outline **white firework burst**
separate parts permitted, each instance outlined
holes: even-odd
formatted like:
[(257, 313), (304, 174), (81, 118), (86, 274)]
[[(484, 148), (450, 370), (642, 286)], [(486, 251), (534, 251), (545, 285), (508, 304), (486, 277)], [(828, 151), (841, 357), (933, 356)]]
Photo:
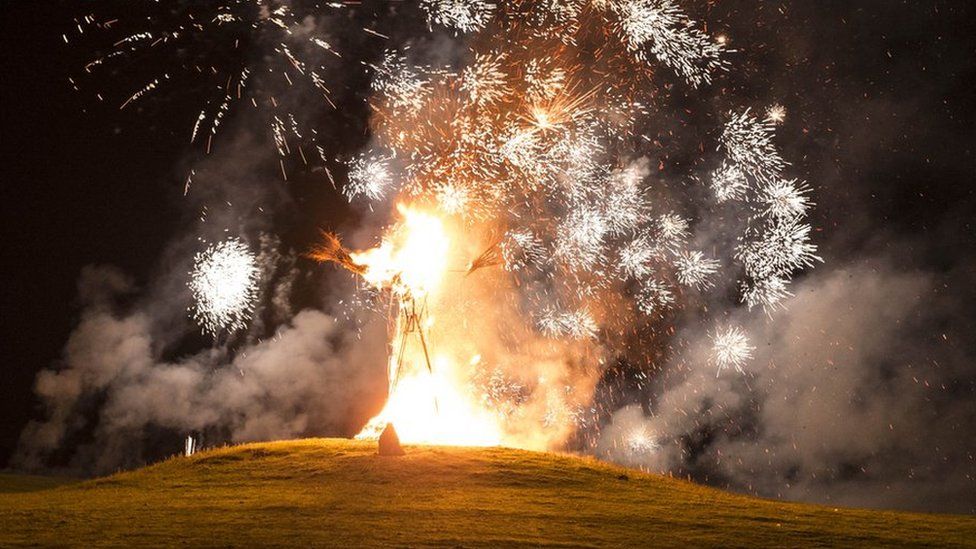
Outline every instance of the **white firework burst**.
[(612, 8), (619, 14), (621, 29), (626, 46), (641, 60), (645, 60), (645, 47), (661, 62), (674, 70), (695, 88), (711, 82), (713, 72), (727, 68), (727, 61), (723, 58), (724, 46), (697, 28), (694, 23), (671, 0), (617, 0), (610, 3)]
[(537, 59), (532, 59), (526, 63), (525, 71), (526, 93), (528, 100), (532, 103), (541, 103), (550, 101), (566, 88), (567, 72), (559, 67), (548, 67), (541, 61)]
[(816, 261), (823, 261), (817, 254), (817, 246), (810, 242), (810, 226), (795, 218), (793, 219), (777, 219), (767, 223), (758, 238), (747, 242), (738, 247), (736, 257), (744, 267), (747, 275), (755, 279), (767, 279), (774, 276), (785, 276), (804, 267), (812, 267)]
[(553, 338), (568, 337), (574, 339), (588, 339), (597, 337), (598, 325), (589, 312), (584, 309), (573, 311), (567, 311), (557, 308), (547, 308), (540, 316), (538, 325), (543, 334)]
[(646, 219), (649, 208), (641, 183), (646, 173), (646, 166), (638, 164), (613, 173), (607, 186), (607, 192), (604, 202), (604, 215), (608, 225), (608, 233), (612, 236), (618, 236), (629, 232), (635, 229)]
[(783, 105), (777, 104), (773, 104), (767, 109), (766, 116), (766, 120), (771, 123), (778, 125), (783, 123), (785, 121), (787, 114), (787, 109)]
[(640, 427), (630, 432), (626, 439), (627, 448), (633, 455), (642, 455), (652, 453), (659, 449), (660, 445), (655, 439), (652, 434), (647, 431), (646, 428)]
[(667, 284), (657, 279), (647, 279), (641, 286), (637, 299), (637, 307), (643, 313), (649, 316), (661, 313), (672, 306), (675, 302), (675, 298), (674, 294)]
[(618, 254), (619, 259), (616, 268), (626, 278), (643, 279), (649, 276), (653, 271), (653, 265), (655, 261), (661, 261), (664, 257), (664, 251), (654, 241), (648, 233), (642, 233), (621, 247)]
[(343, 187), (343, 193), (350, 202), (359, 197), (374, 201), (384, 198), (394, 184), (394, 179), (389, 166), (389, 158), (370, 154), (364, 154), (357, 157), (350, 162), (349, 169), (348, 183)]
[(195, 256), (193, 268), (188, 285), (194, 298), (193, 316), (206, 332), (216, 335), (222, 330), (233, 331), (243, 328), (252, 315), (258, 287), (260, 272), (255, 256), (245, 244), (236, 238), (232, 238), (212, 245)]
[(470, 189), (465, 185), (453, 183), (447, 183), (437, 186), (435, 193), (436, 198), (439, 208), (446, 213), (451, 214), (464, 214), (469, 212), (472, 199)]
[(500, 246), (505, 269), (511, 271), (523, 270), (531, 266), (540, 269), (547, 260), (547, 255), (542, 241), (529, 230), (509, 230), (502, 240)]
[(788, 290), (789, 280), (782, 276), (774, 275), (762, 279), (740, 282), (741, 301), (747, 305), (750, 310), (757, 306), (761, 306), (768, 314), (780, 306), (783, 300), (794, 295)]
[(394, 50), (387, 50), (379, 65), (372, 66), (375, 71), (371, 86), (373, 90), (377, 92), (395, 109), (404, 109), (410, 111), (416, 111), (422, 109), (431, 91), (430, 82), (426, 75), (426, 67), (411, 65), (403, 54)]
[(437, 24), (456, 31), (465, 32), (473, 32), (483, 29), (491, 19), (496, 7), (494, 3), (481, 0), (421, 0), (420, 5), (426, 11), (429, 25)]
[(806, 214), (808, 208), (813, 204), (807, 195), (810, 191), (809, 187), (804, 183), (797, 180), (774, 179), (761, 187), (759, 199), (764, 205), (764, 214), (773, 218), (791, 219), (800, 217)]
[(749, 183), (745, 173), (734, 164), (726, 162), (723, 162), (722, 166), (711, 174), (709, 184), (718, 202), (723, 202), (731, 200), (742, 200), (749, 188)]
[(562, 263), (576, 270), (591, 270), (599, 264), (604, 254), (604, 240), (608, 232), (606, 220), (600, 212), (586, 207), (572, 209), (557, 229), (557, 235), (555, 255)]
[(730, 367), (734, 368), (741, 373), (744, 373), (743, 366), (752, 359), (755, 347), (751, 346), (749, 339), (741, 329), (733, 325), (722, 330), (717, 330), (712, 339), (713, 345), (710, 359), (717, 367), (717, 376), (723, 370)]
[(774, 143), (774, 127), (768, 122), (758, 120), (748, 109), (739, 115), (730, 113), (730, 120), (726, 123), (720, 142), (729, 159), (743, 171), (761, 182), (774, 179), (787, 165)]
[(470, 65), (462, 71), (460, 88), (462, 92), (466, 93), (474, 104), (483, 106), (496, 102), (508, 92), (507, 76), (503, 68), (504, 55), (490, 54), (477, 54)]
[(597, 129), (591, 124), (577, 124), (569, 131), (565, 132), (557, 142), (551, 145), (539, 159), (545, 171), (550, 171), (554, 165), (563, 176), (558, 179), (564, 186), (563, 190), (571, 197), (579, 199), (591, 190), (602, 188), (605, 182), (606, 168), (600, 163), (600, 158), (604, 151), (603, 141), (597, 136)]
[(673, 213), (663, 214), (656, 220), (657, 236), (660, 242), (664, 245), (670, 248), (676, 247), (686, 241), (689, 235), (689, 222), (680, 215)]
[(683, 251), (676, 256), (675, 263), (678, 280), (683, 285), (700, 289), (706, 289), (712, 286), (711, 278), (717, 271), (720, 264), (718, 260), (706, 258), (702, 252), (696, 251)]

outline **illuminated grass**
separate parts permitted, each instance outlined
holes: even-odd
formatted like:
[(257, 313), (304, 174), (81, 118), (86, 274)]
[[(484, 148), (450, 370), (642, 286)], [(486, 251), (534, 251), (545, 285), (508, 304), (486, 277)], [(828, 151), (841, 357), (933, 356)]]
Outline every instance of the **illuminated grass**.
[(372, 442), (315, 439), (248, 445), (219, 449), (92, 481), (35, 492), (0, 494), (0, 547), (20, 544), (256, 546), (365, 545), (430, 545), (475, 546), (526, 545), (603, 546), (682, 546), (831, 545), (835, 546), (964, 545), (976, 539), (976, 518), (842, 509), (767, 501), (728, 493), (672, 479), (638, 473), (588, 459), (504, 449), (409, 447), (405, 458), (377, 457)]
[(0, 475), (0, 494), (31, 492), (50, 489), (63, 485), (78, 482), (78, 479), (74, 479), (67, 477), (60, 477), (27, 475), (2, 472)]

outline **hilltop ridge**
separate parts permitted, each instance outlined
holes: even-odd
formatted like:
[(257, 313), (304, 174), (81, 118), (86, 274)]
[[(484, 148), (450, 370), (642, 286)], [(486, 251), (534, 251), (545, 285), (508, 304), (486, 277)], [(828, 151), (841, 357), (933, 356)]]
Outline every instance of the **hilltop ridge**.
[(423, 545), (480, 546), (544, 545), (561, 546), (756, 546), (760, 545), (901, 546), (972, 546), (976, 537), (976, 517), (855, 510), (763, 500), (617, 467), (591, 459), (499, 448), (463, 448), (408, 446), (404, 457), (380, 457), (373, 443), (329, 438), (240, 445), (210, 450), (99, 479), (37, 491), (0, 493), (0, 545), (305, 546)]

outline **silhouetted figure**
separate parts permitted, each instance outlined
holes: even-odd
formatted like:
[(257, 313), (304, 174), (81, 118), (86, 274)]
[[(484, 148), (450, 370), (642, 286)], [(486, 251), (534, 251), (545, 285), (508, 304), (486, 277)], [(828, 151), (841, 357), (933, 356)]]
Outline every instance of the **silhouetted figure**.
[(400, 444), (400, 442), (392, 423), (388, 423), (381, 434), (378, 441), (378, 453), (382, 456), (403, 456), (405, 453)]

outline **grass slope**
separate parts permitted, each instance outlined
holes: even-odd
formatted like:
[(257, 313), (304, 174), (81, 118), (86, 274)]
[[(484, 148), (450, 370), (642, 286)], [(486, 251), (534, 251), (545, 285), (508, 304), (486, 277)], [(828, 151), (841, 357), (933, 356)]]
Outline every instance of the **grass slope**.
[(105, 478), (40, 491), (0, 494), (0, 545), (172, 545), (223, 546), (398, 545), (504, 546), (523, 545), (682, 547), (778, 545), (882, 546), (913, 545), (962, 546), (976, 542), (976, 518), (842, 509), (761, 500), (574, 457), (505, 449), (410, 447), (405, 458), (378, 457), (373, 444), (344, 440), (314, 439), (246, 445), (213, 450)]
[(79, 481), (69, 477), (42, 476), (18, 474), (6, 472), (0, 472), (0, 494), (11, 493), (20, 493), (37, 491), (50, 489), (59, 486)]

